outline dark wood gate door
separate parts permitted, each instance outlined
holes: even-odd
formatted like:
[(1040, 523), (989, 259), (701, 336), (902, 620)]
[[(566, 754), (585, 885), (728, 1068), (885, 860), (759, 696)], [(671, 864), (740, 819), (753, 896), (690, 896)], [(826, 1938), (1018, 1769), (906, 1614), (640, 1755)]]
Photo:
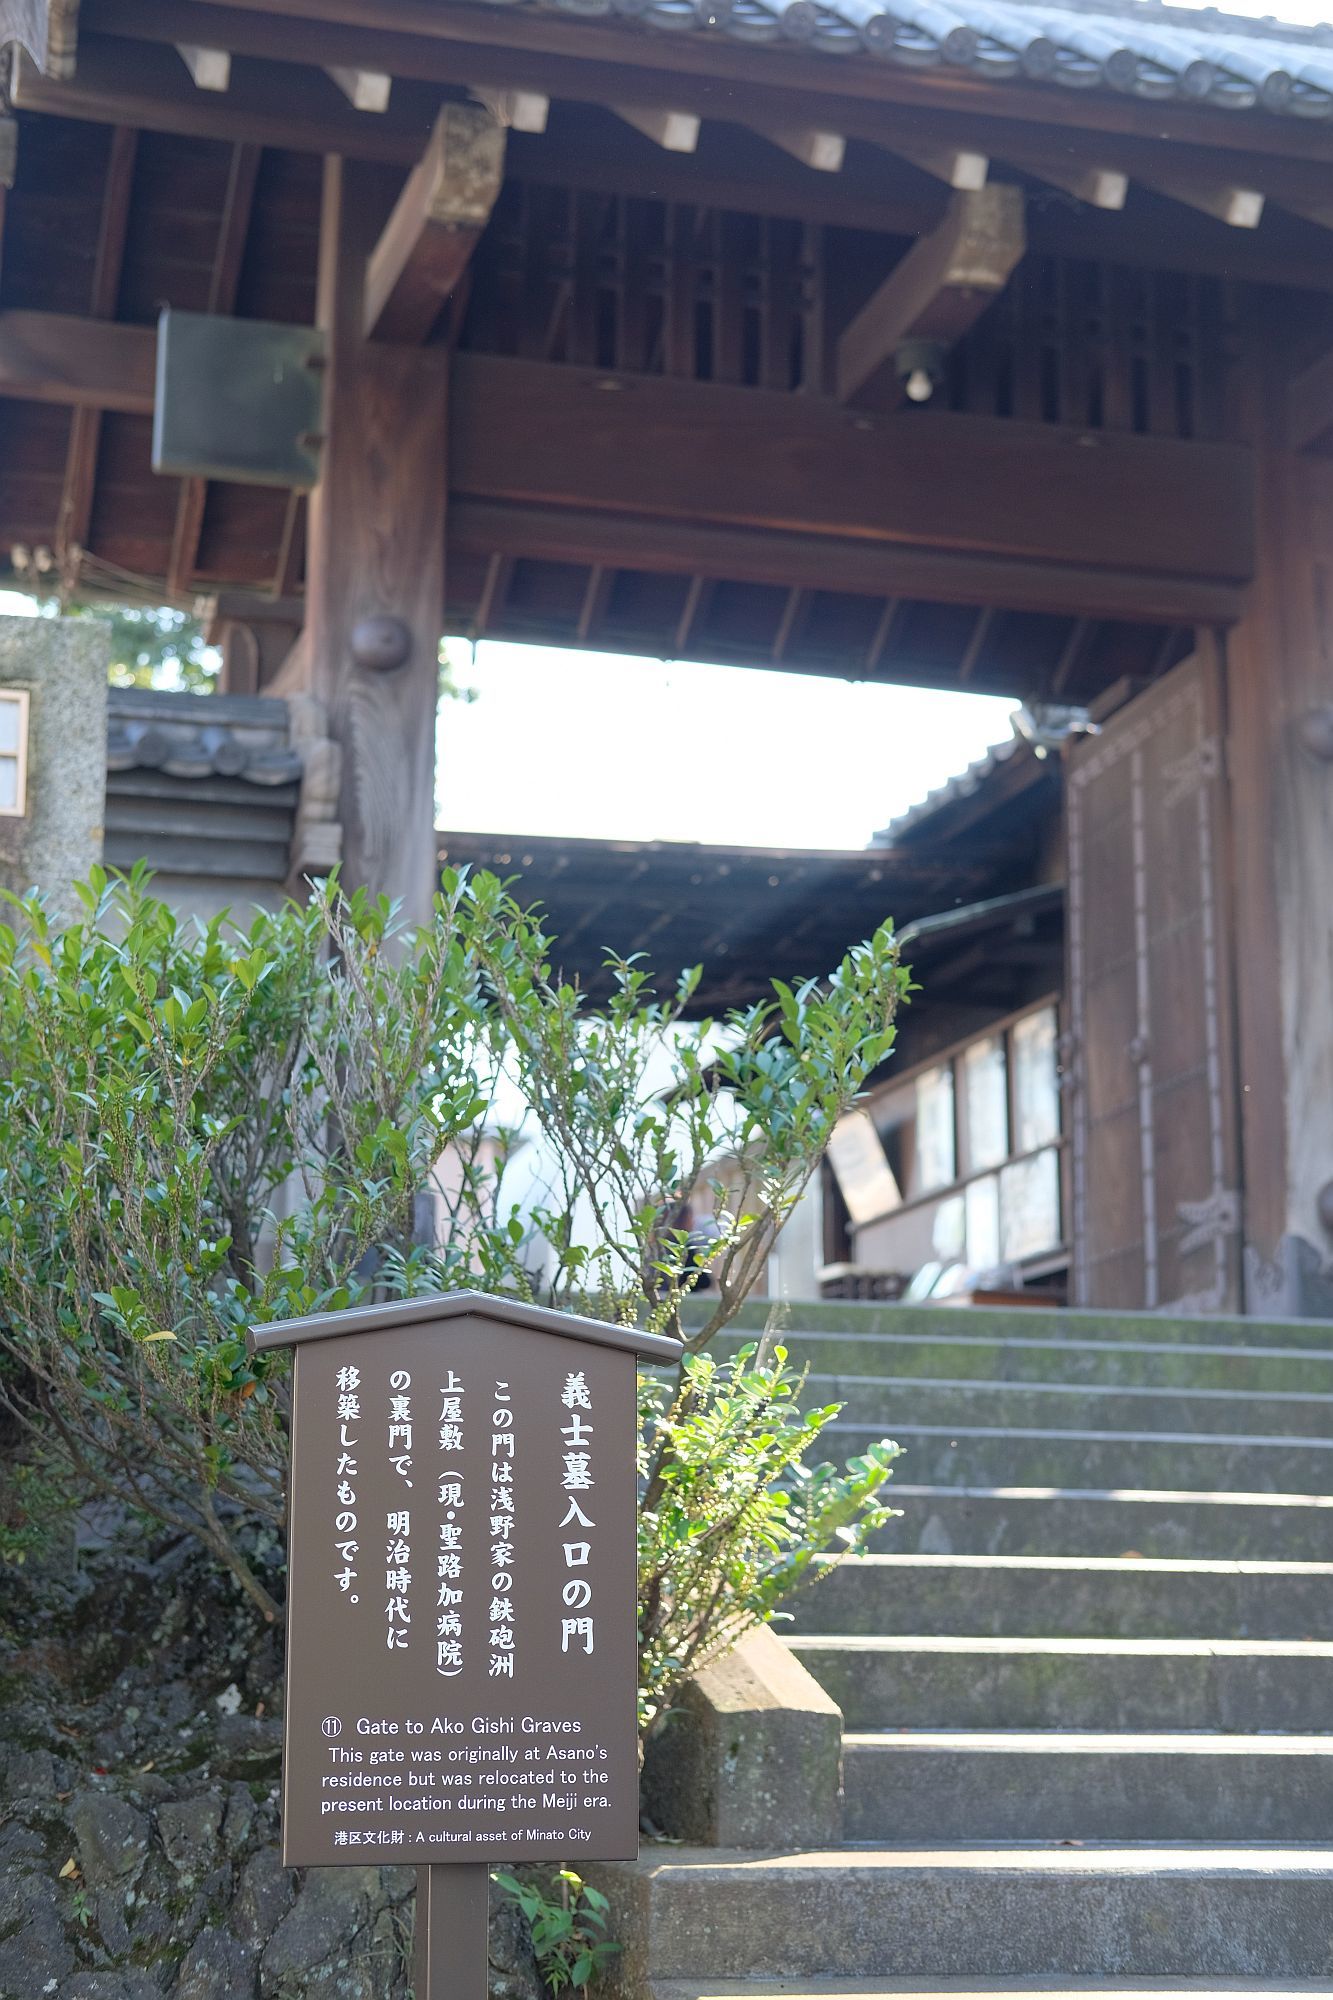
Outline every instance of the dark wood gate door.
[(1074, 1303), (1091, 1307), (1208, 1312), (1240, 1309), (1241, 1221), (1227, 889), (1226, 790), (1220, 666), (1202, 654), (1185, 662), (1071, 751), (1067, 789), (1070, 1198)]

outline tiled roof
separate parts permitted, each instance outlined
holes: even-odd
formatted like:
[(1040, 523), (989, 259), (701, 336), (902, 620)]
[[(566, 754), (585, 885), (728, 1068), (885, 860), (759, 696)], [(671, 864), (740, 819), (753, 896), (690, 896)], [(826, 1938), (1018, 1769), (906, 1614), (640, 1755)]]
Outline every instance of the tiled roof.
[(922, 800), (905, 809), (886, 826), (873, 835), (872, 844), (877, 847), (891, 847), (905, 834), (932, 818), (946, 807), (976, 794), (995, 773), (1026, 746), (1016, 734), (993, 745), (964, 769), (927, 794)]
[(1013, 78), (1075, 89), (1101, 88), (1149, 100), (1180, 100), (1240, 111), (1254, 107), (1273, 113), (1333, 121), (1333, 26), (1299, 27), (1148, 0), (1128, 0), (1120, 8), (1101, 0), (1069, 0), (1062, 6), (1027, 4), (1027, 0), (549, 0), (560, 12), (588, 17), (629, 16), (658, 28), (719, 34), (749, 43), (793, 43), (835, 55), (866, 55), (910, 68), (956, 67), (987, 79)]

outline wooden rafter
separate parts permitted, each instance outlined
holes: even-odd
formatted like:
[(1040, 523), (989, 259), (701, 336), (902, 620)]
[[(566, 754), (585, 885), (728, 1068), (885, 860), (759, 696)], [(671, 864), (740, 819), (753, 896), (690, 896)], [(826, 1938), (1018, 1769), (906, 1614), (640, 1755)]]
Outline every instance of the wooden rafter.
[(381, 114), (387, 111), (391, 97), (392, 77), (380, 70), (331, 64), (326, 72), (356, 110)]
[[(132, 189), (138, 144), (138, 132), (120, 125), (111, 132), (89, 303), (90, 316), (96, 320), (114, 320), (118, 300), (130, 214)], [(73, 411), (56, 535), (57, 555), (77, 562), (76, 552), (86, 547), (93, 509), (102, 412), (86, 405)]]
[(689, 648), (695, 627), (699, 619), (706, 611), (713, 592), (714, 582), (706, 576), (697, 574), (690, 578), (683, 607), (675, 628), (673, 643), (673, 656), (682, 657)]
[(1073, 622), (1052, 674), (1051, 691), (1053, 697), (1061, 697), (1074, 676), (1076, 667), (1087, 643), (1092, 629), (1091, 621), (1085, 618), (1077, 618)]
[(484, 637), (491, 624), (502, 613), (514, 566), (513, 558), (499, 553), (492, 553), (488, 560), (482, 590), (473, 621), (473, 636), (477, 639)]
[(221, 93), (227, 92), (230, 86), (231, 58), (229, 51), (223, 48), (189, 43), (177, 43), (177, 50), (196, 88), (200, 90)]
[(697, 148), (702, 119), (696, 112), (661, 106), (629, 106), (617, 104), (612, 107), (618, 116), (666, 152), (692, 154)]
[(811, 607), (812, 593), (803, 586), (793, 586), (789, 591), (773, 642), (772, 655), (775, 663), (780, 664), (784, 661), (793, 643), (798, 639)]
[(996, 614), (992, 608), (986, 608), (979, 612), (957, 668), (957, 681), (964, 686), (972, 681), (990, 635)]
[(293, 600), (296, 596), (303, 570), (308, 513), (308, 495), (303, 492), (292, 492), (288, 497), (275, 567), (273, 590), (277, 600)]
[(874, 675), (887, 649), (893, 626), (898, 613), (900, 601), (897, 597), (890, 597), (885, 600), (866, 654), (863, 671), (867, 675)]
[(608, 606), (616, 578), (616, 571), (608, 566), (599, 564), (591, 566), (575, 634), (577, 644), (584, 645), (596, 637)]
[[(217, 243), (210, 278), (207, 311), (212, 314), (230, 314), (235, 308), (261, 158), (261, 148), (239, 143), (232, 150)], [(179, 492), (167, 578), (168, 593), (174, 597), (187, 592), (196, 566), (207, 498), (207, 481), (199, 476), (183, 479)]]
[[(1092, 160), (1108, 196), (1114, 175), (1161, 194), (1154, 211), (1133, 203), (1129, 214), (1050, 207), (1032, 218), (1033, 249), (1333, 291), (1333, 264), (1287, 217), (1327, 223), (1333, 139), (1326, 124), (1298, 119), (1231, 118), (1221, 145), (1217, 113), (1155, 105), (1149, 137), (1141, 105), (1121, 106), (1086, 93), (1029, 93), (1011, 83), (979, 109), (972, 79), (963, 104), (942, 78), (931, 78), (931, 107), (922, 107), (917, 81), (884, 64), (813, 64), (804, 90), (789, 87), (787, 66), (712, 42), (701, 51), (689, 37), (671, 38), (668, 64), (657, 39), (614, 36), (620, 64), (488, 45), (486, 38), (568, 31), (590, 58), (609, 32), (586, 23), (516, 21), (506, 10), (415, 9), (413, 34), (386, 21), (370, 41), (348, 16), (295, 19), (299, 7), (237, 0), (205, 10), (235, 53), (255, 57), (226, 98), (194, 90), (173, 48), (181, 31), (178, 0), (116, 0), (117, 41), (86, 35), (75, 82), (57, 82), (21, 58), (16, 73), (16, 103), (70, 116), (410, 165), (420, 156), (419, 109), (408, 97), (377, 119), (357, 112), (328, 87), (324, 65), (375, 62), (410, 85), (465, 82), (478, 91), (528, 90), (608, 107), (625, 94), (625, 63), (643, 72), (643, 89), (702, 117), (718, 116), (717, 82), (691, 72), (692, 59), (754, 69), (743, 112), (748, 124), (813, 125), (885, 152), (888, 127), (902, 152), (935, 143), (1021, 166), (1034, 156)], [(859, 171), (834, 177), (778, 166), (774, 187), (752, 192), (753, 211), (913, 234), (930, 227), (939, 210), (916, 176), (897, 201), (865, 196)], [(1231, 229), (1184, 198), (1227, 180), (1265, 194), (1272, 217), (1261, 231)], [(556, 154), (579, 148), (566, 129), (550, 142), (525, 134), (514, 168), (529, 174), (528, 159), (550, 159), (540, 178), (559, 182)], [(618, 156), (598, 164), (599, 145), (571, 168), (572, 182), (621, 193), (624, 163)], [(705, 176), (683, 198), (742, 208), (733, 191)], [(688, 157), (657, 152), (661, 176), (700, 171)], [(896, 105), (891, 121), (876, 98)]]
[(413, 170), (366, 265), (363, 324), (365, 335), (412, 344), (426, 339), (444, 302), (461, 279), (503, 184), (506, 131), (480, 104), (448, 104), (440, 111), (426, 151)]
[(1290, 449), (1300, 452), (1333, 448), (1333, 348), (1294, 378), (1287, 391), (1287, 442)]
[[(888, 545), (864, 538), (740, 528), (658, 515), (587, 513), (564, 504), (557, 508), (515, 507), (455, 497), (450, 508), (451, 548), (512, 561), (527, 558), (584, 566), (598, 561), (657, 574), (693, 579), (675, 639), (679, 655), (716, 582), (735, 581), (790, 588), (797, 579), (809, 588), (872, 597), (889, 589), (898, 601), (919, 600), (1122, 620), (1221, 626), (1236, 622), (1245, 601), (1242, 586), (1185, 574), (1016, 559), (958, 549), (929, 548), (918, 542)], [(878, 640), (882, 651), (892, 619), (886, 610)]]
[(839, 399), (847, 402), (893, 369), (895, 352), (906, 341), (932, 340), (947, 348), (962, 335), (1007, 283), (1025, 248), (1023, 194), (1015, 187), (998, 185), (955, 194), (940, 228), (918, 240), (841, 335), (836, 354), (836, 386)]

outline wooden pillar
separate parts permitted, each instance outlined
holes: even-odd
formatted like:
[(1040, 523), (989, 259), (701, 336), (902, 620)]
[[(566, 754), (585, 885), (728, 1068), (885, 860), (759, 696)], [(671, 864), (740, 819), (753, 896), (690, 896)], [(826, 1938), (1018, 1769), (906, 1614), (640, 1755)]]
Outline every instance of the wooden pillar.
[(330, 344), (322, 478), (311, 496), (307, 564), (307, 627), (301, 649), (300, 680), (327, 704), (332, 734), (343, 749), (343, 774), (339, 813), (344, 829), (344, 882), (398, 899), (412, 922), (427, 918), (435, 888), (434, 785), (439, 643), (443, 628), (447, 450), (448, 353), (445, 349), (366, 341), (363, 331), (366, 265), (379, 220), (364, 171), (334, 156), (325, 161), (317, 312)]
[(1234, 829), (1238, 951), (1239, 1059), (1244, 1143), (1247, 1301), (1250, 1312), (1333, 1314), (1333, 932), (1333, 459), (1302, 455), (1290, 447), (1285, 389), (1294, 371), (1279, 328), (1262, 327), (1251, 350), (1249, 425), (1258, 453), (1258, 568), (1245, 619), (1228, 636), (1229, 755)]

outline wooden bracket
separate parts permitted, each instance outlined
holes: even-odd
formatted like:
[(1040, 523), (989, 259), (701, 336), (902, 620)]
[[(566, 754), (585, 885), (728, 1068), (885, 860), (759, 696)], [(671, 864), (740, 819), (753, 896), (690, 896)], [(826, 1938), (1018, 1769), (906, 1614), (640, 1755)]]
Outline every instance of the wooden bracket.
[(845, 403), (893, 366), (895, 352), (904, 341), (935, 341), (946, 347), (956, 341), (1007, 283), (1025, 250), (1024, 198), (1019, 188), (997, 183), (975, 191), (955, 193), (943, 222), (934, 232), (919, 239), (843, 332), (836, 350), (836, 393)]
[(506, 140), (505, 128), (483, 106), (452, 102), (441, 109), (424, 156), (413, 169), (366, 266), (363, 325), (366, 336), (417, 344), (427, 337), (445, 299), (459, 283), (503, 184)]

